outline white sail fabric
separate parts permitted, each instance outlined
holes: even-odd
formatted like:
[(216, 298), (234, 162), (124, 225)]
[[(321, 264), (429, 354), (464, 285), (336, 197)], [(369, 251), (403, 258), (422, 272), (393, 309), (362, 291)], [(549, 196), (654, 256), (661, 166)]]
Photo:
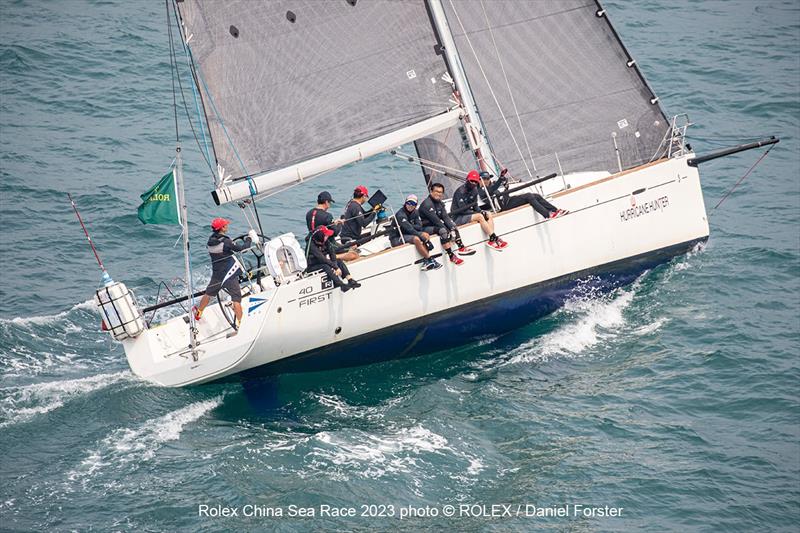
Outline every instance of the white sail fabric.
[(649, 162), (658, 150), (668, 128), (668, 122), (643, 78), (616, 35), (600, 5), (592, 0), (441, 0), (488, 137), (499, 164), (508, 167), (514, 175), (539, 174), (595, 170), (619, 171), (614, 145), (616, 140), (623, 169)]
[(434, 48), (436, 40), (423, 0), (274, 0), (270, 1), (238, 0), (218, 1), (178, 0), (177, 5), (184, 26), (183, 31), (198, 70), (200, 85), (217, 160), (227, 177), (239, 178), (285, 167), (412, 125), (449, 110), (451, 87), (440, 79), (447, 67)]

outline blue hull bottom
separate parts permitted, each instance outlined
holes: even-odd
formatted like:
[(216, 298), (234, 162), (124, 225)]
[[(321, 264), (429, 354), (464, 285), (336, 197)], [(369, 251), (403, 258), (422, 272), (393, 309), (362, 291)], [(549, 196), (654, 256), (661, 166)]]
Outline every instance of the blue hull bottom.
[(595, 290), (608, 292), (632, 282), (643, 272), (687, 252), (706, 237), (557, 278), (491, 297), (332, 344), (316, 350), (306, 352), (243, 372), (237, 376), (244, 379), (287, 373), (312, 372), (369, 364), (388, 360), (427, 354), (463, 345), (486, 336), (502, 334), (529, 324), (559, 308), (576, 288), (588, 284)]

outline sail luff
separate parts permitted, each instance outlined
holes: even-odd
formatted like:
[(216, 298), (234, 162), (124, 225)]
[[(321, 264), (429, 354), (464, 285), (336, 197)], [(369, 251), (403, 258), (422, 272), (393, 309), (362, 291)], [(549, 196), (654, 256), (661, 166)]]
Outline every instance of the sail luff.
[(218, 205), (234, 201), (254, 195), (262, 195), (272, 191), (278, 191), (314, 177), (320, 174), (366, 158), (458, 124), (463, 112), (459, 107), (445, 113), (372, 139), (356, 144), (292, 165), (273, 171), (254, 176), (249, 179), (242, 179), (227, 183), (212, 192), (212, 196)]
[(470, 145), (473, 149), (481, 166), (488, 170), (496, 170), (497, 165), (494, 160), (480, 115), (460, 58), (441, 0), (426, 0), (431, 14), (437, 36), (440, 40), (444, 50), (449, 70), (466, 113), (464, 127), (472, 130), (473, 135), (467, 135)]

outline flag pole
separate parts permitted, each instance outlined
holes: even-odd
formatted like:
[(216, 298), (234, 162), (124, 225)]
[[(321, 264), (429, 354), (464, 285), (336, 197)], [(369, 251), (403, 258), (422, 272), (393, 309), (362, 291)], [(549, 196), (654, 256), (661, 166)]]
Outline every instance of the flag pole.
[(190, 303), (189, 308), (190, 346), (193, 359), (197, 361), (198, 357), (197, 344), (197, 330), (194, 315), (191, 304), (193, 300), (192, 296), (193, 292), (189, 253), (190, 249), (189, 241), (188, 220), (188, 212), (184, 187), (181, 147), (180, 143), (176, 143), (176, 162), (175, 181), (178, 197), (183, 238), (184, 264), (185, 268), (187, 299)]

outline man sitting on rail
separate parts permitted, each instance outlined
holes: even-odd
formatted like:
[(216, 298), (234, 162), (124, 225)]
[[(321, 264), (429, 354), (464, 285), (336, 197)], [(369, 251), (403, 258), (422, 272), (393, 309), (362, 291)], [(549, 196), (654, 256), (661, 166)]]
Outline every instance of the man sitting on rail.
[(434, 259), (430, 258), (430, 251), (433, 247), (429, 240), (430, 235), (423, 230), (423, 224), (417, 208), (418, 203), (418, 199), (415, 194), (408, 195), (404, 204), (395, 214), (395, 222), (392, 227), (392, 233), (390, 237), (390, 242), (393, 247), (399, 246), (405, 243), (409, 243), (414, 244), (417, 250), (423, 258), (421, 269), (425, 271), (437, 269), (443, 266)]
[[(308, 247), (307, 258), (307, 267), (306, 272), (324, 271), (335, 286), (340, 288), (342, 292), (361, 287), (361, 284), (352, 278), (348, 269), (342, 260), (337, 259), (334, 247), (331, 238), (335, 232), (325, 226), (319, 226), (311, 235), (311, 241)], [(346, 279), (348, 283), (344, 283), (342, 278)]]
[(346, 244), (349, 241), (357, 241), (361, 236), (364, 227), (371, 223), (380, 207), (380, 205), (374, 206), (371, 211), (365, 213), (362, 206), (368, 200), (368, 191), (365, 186), (359, 185), (354, 190), (353, 197), (348, 203), (342, 216), (343, 220), (343, 228), (341, 232), (341, 241)]
[(432, 183), (429, 188), (430, 192), (429, 196), (420, 204), (419, 213), (424, 224), (423, 231), (431, 235), (439, 235), (443, 247), (451, 262), (456, 265), (461, 265), (464, 261), (453, 252), (452, 241), (454, 236), (456, 242), (459, 247), (457, 251), (460, 256), (474, 255), (476, 251), (466, 247), (462, 242), (455, 223), (449, 216), (442, 200), (444, 193), (444, 186), (440, 183)]
[[(508, 187), (507, 169), (502, 169), (500, 176), (493, 184), (491, 181), (492, 175), (484, 171), (479, 174), (483, 185), (489, 192), (493, 196), (497, 199), (501, 211), (507, 211), (528, 204), (538, 213), (546, 219), (556, 218), (568, 213), (568, 211), (557, 208), (546, 200), (540, 195), (536, 193), (526, 193), (513, 195), (505, 194), (496, 194), (497, 190), (504, 186)], [(485, 194), (481, 196), (485, 198)]]
[(458, 226), (477, 221), (488, 238), (486, 245), (495, 250), (501, 250), (508, 245), (505, 241), (498, 237), (494, 231), (494, 221), (491, 213), (485, 210), (481, 210), (479, 206), (479, 190), (481, 186), (481, 178), (477, 170), (471, 170), (467, 176), (466, 182), (455, 190), (453, 195), (450, 214)]

